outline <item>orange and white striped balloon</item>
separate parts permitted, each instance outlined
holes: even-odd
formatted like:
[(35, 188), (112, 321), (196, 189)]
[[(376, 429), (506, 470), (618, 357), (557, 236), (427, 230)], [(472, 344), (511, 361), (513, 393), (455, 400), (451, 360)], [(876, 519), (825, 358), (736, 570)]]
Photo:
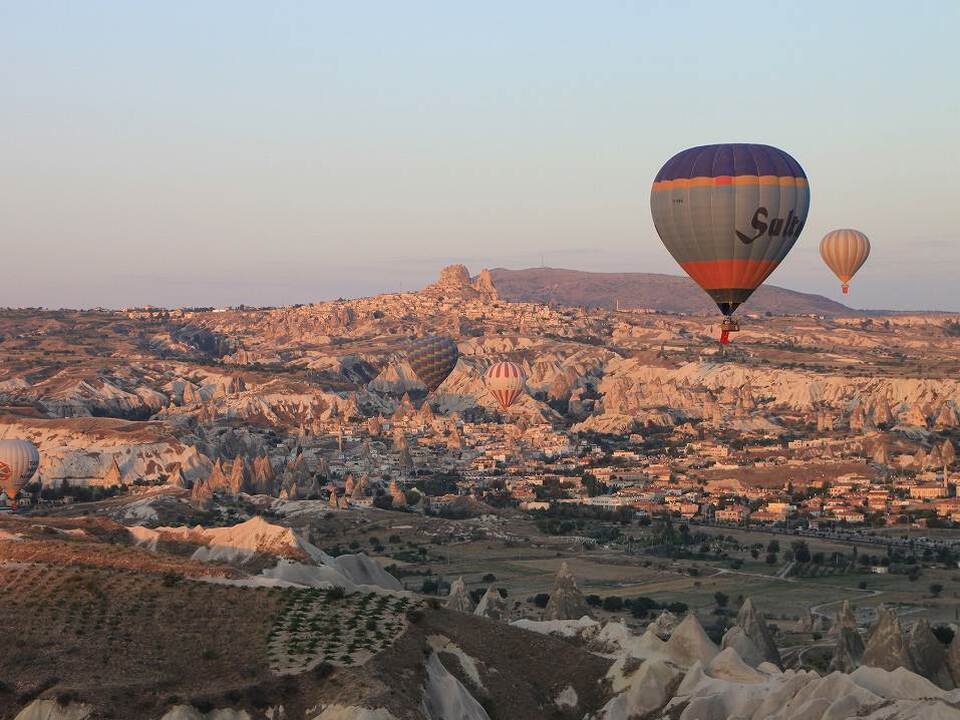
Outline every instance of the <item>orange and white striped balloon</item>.
[(524, 390), (526, 377), (522, 368), (515, 363), (503, 361), (494, 364), (485, 372), (485, 382), (492, 395), (496, 398), (503, 410), (507, 410), (516, 400)]
[(841, 280), (843, 293), (848, 294), (848, 283), (868, 258), (870, 251), (870, 243), (866, 235), (859, 231), (852, 229), (840, 229), (829, 232), (820, 242), (820, 253), (822, 258), (827, 265), (837, 276)]

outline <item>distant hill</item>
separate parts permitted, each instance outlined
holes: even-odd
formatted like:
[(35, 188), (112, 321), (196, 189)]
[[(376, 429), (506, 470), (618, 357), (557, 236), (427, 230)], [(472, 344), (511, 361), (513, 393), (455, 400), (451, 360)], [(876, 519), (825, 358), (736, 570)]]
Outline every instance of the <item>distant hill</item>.
[[(615, 308), (618, 300), (621, 308), (642, 308), (662, 311), (700, 314), (717, 312), (716, 306), (694, 282), (686, 277), (649, 273), (603, 273), (551, 268), (533, 268), (518, 270), (499, 268), (490, 271), (499, 296), (504, 300), (551, 303), (575, 306)], [(740, 312), (770, 312), (776, 314), (799, 314), (846, 315), (856, 312), (845, 306), (820, 295), (802, 293), (774, 286), (760, 286)]]

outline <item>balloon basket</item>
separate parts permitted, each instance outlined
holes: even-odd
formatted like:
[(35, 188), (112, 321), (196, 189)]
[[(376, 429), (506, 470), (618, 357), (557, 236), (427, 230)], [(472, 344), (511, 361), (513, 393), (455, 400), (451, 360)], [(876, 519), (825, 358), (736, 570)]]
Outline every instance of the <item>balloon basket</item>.
[(843, 283), (842, 288), (842, 294), (847, 295), (849, 291), (849, 286)]
[(738, 322), (729, 318), (725, 318), (722, 322), (720, 327), (721, 331), (719, 342), (722, 345), (727, 345), (730, 341), (730, 333), (739, 331), (740, 327)]

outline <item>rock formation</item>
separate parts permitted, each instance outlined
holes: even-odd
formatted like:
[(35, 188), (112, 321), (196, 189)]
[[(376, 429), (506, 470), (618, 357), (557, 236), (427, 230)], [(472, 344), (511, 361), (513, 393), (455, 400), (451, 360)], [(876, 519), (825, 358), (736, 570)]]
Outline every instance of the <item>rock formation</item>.
[(946, 663), (946, 649), (933, 633), (927, 620), (922, 618), (912, 626), (907, 634), (907, 650), (914, 666), (914, 671), (930, 680), (944, 689), (951, 689), (955, 686)]
[(568, 568), (567, 563), (563, 561), (557, 573), (554, 587), (544, 612), (544, 620), (571, 620), (590, 615), (589, 608), (582, 594), (578, 588), (575, 578)]
[(123, 476), (119, 468), (116, 458), (114, 457), (106, 474), (97, 484), (105, 488), (122, 486), (123, 482)]
[(828, 668), (830, 672), (837, 671), (845, 673), (853, 672), (862, 662), (865, 648), (862, 638), (856, 630), (843, 626), (840, 631), (836, 648)]
[(185, 477), (180, 463), (174, 463), (174, 464), (167, 478), (167, 485), (178, 488), (185, 489), (190, 489), (190, 484)]
[(941, 407), (934, 423), (936, 429), (941, 429), (954, 428), (960, 426), (960, 419), (955, 408), (948, 403), (944, 403)]
[(252, 492), (257, 494), (272, 495), (276, 494), (276, 477), (275, 472), (268, 456), (264, 454), (255, 458), (253, 465), (251, 485), (252, 484)]
[(881, 606), (878, 610), (877, 620), (869, 631), (868, 639), (863, 656), (863, 665), (890, 670), (902, 667), (915, 673), (915, 667), (909, 652), (903, 630), (894, 609)]
[(460, 612), (467, 613), (473, 613), (475, 609), (474, 603), (466, 589), (464, 581), (462, 577), (458, 577), (451, 585), (444, 607)]
[(949, 438), (944, 440), (940, 450), (940, 452), (944, 468), (950, 468), (956, 461), (956, 451), (953, 444)]
[(407, 507), (406, 495), (395, 479), (389, 483), (388, 491), (392, 501), (392, 507), (398, 509)]
[(205, 483), (208, 486), (211, 493), (222, 492), (229, 492), (229, 483), (228, 479), (224, 473), (223, 466), (219, 459), (213, 464), (213, 468)]
[(955, 686), (960, 687), (960, 632), (956, 632), (946, 652), (945, 663), (947, 670), (950, 674)]
[(194, 482), (191, 492), (191, 502), (201, 508), (207, 508), (211, 506), (213, 502), (213, 490), (209, 481), (200, 479)]
[(696, 663), (707, 664), (718, 654), (719, 650), (712, 640), (708, 637), (694, 614), (690, 612), (674, 630), (669, 639), (665, 644), (664, 649), (672, 661), (683, 667), (691, 667)]
[(739, 610), (736, 624), (743, 629), (744, 633), (758, 649), (765, 660), (776, 665), (781, 665), (781, 658), (767, 624), (765, 616), (758, 610), (754, 606), (751, 598), (747, 598)]
[(490, 301), (494, 301), (498, 299), (498, 292), (495, 286), (491, 272), (487, 269), (483, 269), (472, 283), (472, 287), (485, 299)]
[(768, 661), (764, 654), (739, 625), (734, 625), (726, 631), (722, 638), (721, 644), (721, 648), (725, 650), (729, 648), (734, 650), (744, 663), (751, 667), (755, 668), (762, 663)]
[(423, 289), (420, 294), (429, 297), (437, 297), (447, 300), (453, 299), (494, 301), (498, 299), (498, 295), (491, 272), (484, 270), (472, 281), (468, 269), (463, 264), (454, 264), (441, 269), (437, 282)]
[(841, 605), (840, 609), (836, 613), (834, 621), (830, 628), (831, 635), (839, 635), (841, 628), (847, 628), (856, 631), (858, 628), (855, 615), (851, 606), (848, 600), (844, 600)]
[(495, 586), (491, 584), (474, 610), (474, 614), (494, 620), (507, 620), (507, 605), (505, 600)]

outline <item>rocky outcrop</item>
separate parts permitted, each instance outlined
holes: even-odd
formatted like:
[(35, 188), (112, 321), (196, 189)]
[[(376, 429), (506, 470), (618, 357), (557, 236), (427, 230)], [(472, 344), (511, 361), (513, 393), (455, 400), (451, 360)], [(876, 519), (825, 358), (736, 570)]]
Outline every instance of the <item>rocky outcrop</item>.
[(86, 720), (94, 716), (94, 707), (87, 704), (71, 702), (64, 705), (53, 699), (37, 699), (26, 706), (16, 715), (14, 720)]
[(691, 667), (696, 663), (707, 664), (718, 654), (719, 650), (712, 640), (708, 637), (694, 614), (689, 613), (674, 630), (669, 639), (664, 646), (664, 651), (673, 662), (682, 667)]
[(955, 686), (946, 663), (946, 648), (934, 635), (927, 620), (922, 618), (912, 626), (907, 635), (907, 649), (917, 673), (945, 689), (951, 689)]
[(643, 663), (639, 669), (626, 680), (626, 689), (608, 702), (600, 711), (597, 720), (622, 720), (626, 718), (650, 717), (671, 699), (682, 677), (681, 671), (661, 660), (652, 659)]
[(473, 281), (472, 286), (483, 298), (490, 301), (494, 301), (498, 299), (498, 293), (493, 278), (492, 273), (487, 269), (483, 269)]
[(954, 636), (947, 650), (945, 658), (945, 663), (947, 670), (950, 674), (955, 686), (960, 687), (960, 632), (954, 634)]
[(831, 635), (839, 635), (841, 628), (847, 628), (856, 631), (858, 628), (855, 615), (851, 606), (848, 600), (844, 600), (840, 608), (835, 616), (834, 621), (830, 628)]
[(441, 269), (437, 282), (423, 289), (421, 294), (447, 300), (453, 299), (495, 301), (499, 298), (491, 273), (485, 269), (472, 281), (468, 269), (463, 264), (454, 264)]
[(746, 633), (743, 628), (738, 625), (734, 625), (722, 636), (721, 649), (733, 649), (738, 655), (744, 663), (751, 667), (755, 668), (762, 663), (767, 661), (766, 656)]
[(422, 710), (427, 720), (490, 720), (489, 715), (463, 684), (445, 668), (435, 650), (429, 656), (426, 663), (426, 681), (423, 689)]
[(191, 492), (191, 502), (198, 507), (205, 509), (210, 507), (213, 503), (214, 495), (213, 490), (209, 482), (201, 479), (194, 482)]
[(466, 588), (464, 581), (462, 577), (458, 577), (451, 585), (444, 607), (460, 612), (467, 613), (473, 613), (475, 609), (474, 604)]
[(915, 669), (901, 625), (894, 609), (881, 606), (878, 610), (878, 616), (876, 621), (869, 631), (868, 638), (863, 657), (863, 665), (880, 668), (886, 670), (893, 670), (902, 667), (914, 673)]
[(406, 495), (402, 488), (399, 485), (396, 480), (391, 480), (391, 481), (388, 487), (388, 492), (391, 498), (392, 508), (399, 509), (407, 507)]
[(751, 598), (747, 598), (739, 610), (736, 624), (743, 629), (745, 636), (750, 639), (760, 652), (765, 660), (776, 665), (781, 665), (781, 658), (763, 613), (756, 609)]
[(507, 620), (507, 604), (497, 588), (491, 584), (475, 608), (474, 614), (480, 616), (495, 620)]
[(940, 449), (943, 466), (945, 468), (951, 467), (956, 461), (956, 451), (954, 446), (950, 439), (945, 439)]
[(556, 576), (555, 584), (544, 612), (544, 620), (569, 620), (578, 619), (584, 616), (590, 616), (590, 609), (578, 587), (575, 578), (568, 568), (567, 563), (563, 561)]
[(855, 630), (845, 626), (840, 629), (837, 644), (828, 669), (832, 672), (836, 671), (848, 673), (853, 671), (862, 664), (865, 647), (860, 634)]
[(954, 428), (960, 426), (960, 419), (955, 408), (948, 403), (944, 403), (941, 407), (935, 420), (934, 424), (936, 429), (943, 429)]
[(663, 610), (649, 626), (658, 637), (662, 639), (667, 639), (679, 623), (679, 618), (673, 613), (667, 610)]

